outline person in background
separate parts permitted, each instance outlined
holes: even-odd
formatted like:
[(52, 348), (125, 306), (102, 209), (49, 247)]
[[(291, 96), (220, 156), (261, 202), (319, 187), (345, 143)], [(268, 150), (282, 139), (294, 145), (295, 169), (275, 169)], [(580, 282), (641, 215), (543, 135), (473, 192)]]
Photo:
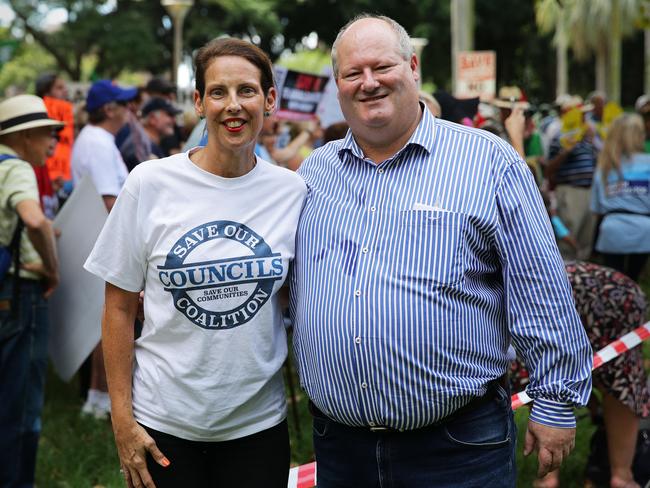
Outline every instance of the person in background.
[(134, 131), (129, 135), (120, 148), (125, 163), (129, 171), (142, 161), (165, 157), (164, 152), (160, 146), (161, 140), (165, 137), (173, 135), (175, 122), (173, 117), (182, 112), (165, 99), (157, 97), (152, 97), (142, 106), (141, 115), (141, 122), (143, 130), (142, 137), (142, 143), (147, 155), (142, 160), (137, 154), (133, 137)]
[[(173, 83), (162, 77), (153, 77), (146, 85), (145, 90), (149, 98), (157, 97), (165, 99), (171, 104), (176, 103), (177, 93), (177, 87)], [(175, 121), (173, 134), (164, 137), (160, 143), (160, 147), (164, 155), (167, 156), (180, 152), (183, 142), (182, 135), (183, 131)]]
[[(598, 155), (596, 144), (597, 135), (594, 126), (583, 122), (582, 129), (571, 129), (569, 133), (562, 130), (554, 137), (549, 150), (548, 161), (545, 166), (545, 177), (549, 180), (551, 188), (554, 189), (557, 200), (557, 213), (576, 240), (577, 250), (560, 242), (559, 247), (564, 259), (573, 259), (588, 260), (592, 252), (595, 223), (595, 219), (590, 209), (591, 186)], [(580, 112), (578, 116), (584, 118), (584, 111), (590, 108), (582, 105), (581, 99), (575, 97), (566, 101), (562, 109), (566, 118), (569, 111)]]
[[(608, 486), (612, 488), (639, 488), (633, 477), (632, 468), (640, 418), (647, 417), (650, 412), (650, 394), (648, 388), (648, 379), (644, 368), (642, 347), (638, 346), (600, 367), (593, 374), (593, 383), (601, 395), (602, 419), (594, 419), (599, 428), (594, 435), (597, 439), (606, 437), (605, 463), (593, 463), (596, 453), (592, 451), (586, 471), (586, 478), (600, 486)], [(640, 326), (644, 321), (647, 308), (647, 300), (641, 288), (631, 279), (613, 269), (592, 263), (577, 261), (570, 261), (564, 264), (572, 287), (575, 304), (593, 350), (599, 350)], [(514, 391), (523, 391), (528, 384), (528, 373), (521, 361), (512, 364), (511, 381)], [(535, 480), (535, 488), (558, 488), (559, 484), (559, 471), (554, 471), (542, 479)], [(598, 400), (592, 395), (590, 406)], [(592, 440), (591, 448), (597, 447)]]
[(650, 95), (642, 95), (638, 97), (635, 103), (635, 111), (643, 118), (644, 124), (645, 133), (644, 150), (645, 153), (650, 153)]
[(20, 95), (0, 102), (0, 225), (0, 245), (10, 247), (14, 263), (18, 252), (21, 269), (10, 268), (0, 284), (0, 487), (34, 487), (37, 448), (39, 441), (48, 351), (48, 326), (47, 299), (57, 287), (59, 280), (58, 262), (53, 227), (42, 211), (33, 166), (44, 166), (52, 145), (53, 129), (63, 127), (63, 122), (49, 118), (43, 100), (33, 95)]
[(615, 119), (608, 131), (604, 146), (598, 158), (598, 168), (594, 179), (591, 196), (591, 210), (600, 218), (595, 249), (603, 255), (605, 265), (620, 271), (636, 281), (643, 270), (650, 252), (650, 154), (643, 152), (645, 135), (643, 119), (637, 114), (625, 114)]
[(441, 118), (442, 110), (440, 105), (434, 96), (427, 93), (423, 91), (419, 91), (419, 98), (427, 107), (430, 111), (434, 117)]
[[(97, 191), (101, 196), (107, 211), (110, 212), (120, 192), (128, 174), (127, 168), (115, 143), (115, 136), (127, 121), (128, 115), (127, 103), (137, 95), (137, 88), (124, 89), (109, 80), (101, 80), (92, 84), (86, 97), (86, 110), (88, 114), (88, 123), (80, 132), (73, 147), (72, 156), (72, 172), (75, 185), (85, 176), (90, 176)], [(106, 418), (110, 412), (110, 401), (108, 397), (101, 343), (101, 341), (92, 353), (90, 360), (90, 378), (86, 401), (82, 408), (82, 413), (92, 415), (98, 418)]]
[[(36, 80), (35, 85), (36, 95), (42, 98), (47, 108), (49, 117), (65, 123), (57, 135), (58, 140), (53, 153), (49, 155), (45, 167), (34, 167), (37, 173), (37, 180), (45, 185), (40, 187), (51, 187), (52, 191), (59, 196), (62, 204), (72, 191), (71, 154), (75, 134), (74, 111), (74, 106), (69, 99), (67, 84), (58, 74), (51, 72), (41, 74)], [(52, 200), (48, 208), (54, 205), (57, 209), (60, 202)], [(47, 171), (47, 175), (38, 174)]]

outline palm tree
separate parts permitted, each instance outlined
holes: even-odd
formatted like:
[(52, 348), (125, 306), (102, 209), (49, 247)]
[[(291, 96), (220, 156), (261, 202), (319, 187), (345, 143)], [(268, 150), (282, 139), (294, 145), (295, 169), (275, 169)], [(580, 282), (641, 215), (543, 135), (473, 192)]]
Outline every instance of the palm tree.
[(555, 40), (559, 50), (561, 40), (565, 39), (578, 60), (586, 59), (593, 53), (596, 58), (596, 89), (606, 92), (610, 100), (620, 102), (621, 70), (621, 45), (623, 37), (632, 33), (636, 27), (643, 5), (648, 0), (561, 0), (538, 0), (536, 7), (537, 23), (542, 31), (555, 30)]
[(564, 13), (564, 7), (556, 0), (538, 0), (536, 4), (536, 21), (542, 33), (547, 33), (553, 31), (555, 32), (553, 41), (556, 47), (556, 97), (564, 94), (568, 94), (568, 64), (567, 59), (568, 33), (569, 29), (567, 20), (568, 18)]

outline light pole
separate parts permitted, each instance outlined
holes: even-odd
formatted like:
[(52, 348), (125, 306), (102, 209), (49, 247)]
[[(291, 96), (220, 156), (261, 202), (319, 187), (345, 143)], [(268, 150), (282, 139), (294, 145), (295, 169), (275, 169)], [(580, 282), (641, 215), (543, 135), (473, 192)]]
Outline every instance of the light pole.
[(180, 63), (182, 51), (182, 34), (184, 18), (194, 2), (194, 0), (161, 0), (161, 3), (165, 8), (172, 19), (174, 30), (174, 41), (173, 60), (172, 79), (175, 85), (177, 82), (177, 77), (178, 67)]

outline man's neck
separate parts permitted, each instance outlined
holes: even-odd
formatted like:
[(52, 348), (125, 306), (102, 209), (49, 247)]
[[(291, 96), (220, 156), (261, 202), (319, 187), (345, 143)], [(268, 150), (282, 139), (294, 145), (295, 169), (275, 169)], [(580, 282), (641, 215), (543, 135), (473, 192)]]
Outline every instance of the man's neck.
[(404, 133), (395, 138), (391, 139), (383, 135), (384, 131), (376, 130), (369, 132), (372, 137), (365, 138), (353, 133), (355, 140), (363, 152), (365, 157), (370, 159), (376, 163), (380, 163), (395, 156), (404, 146), (412, 136), (420, 122), (422, 117), (422, 111), (418, 104), (418, 115)]

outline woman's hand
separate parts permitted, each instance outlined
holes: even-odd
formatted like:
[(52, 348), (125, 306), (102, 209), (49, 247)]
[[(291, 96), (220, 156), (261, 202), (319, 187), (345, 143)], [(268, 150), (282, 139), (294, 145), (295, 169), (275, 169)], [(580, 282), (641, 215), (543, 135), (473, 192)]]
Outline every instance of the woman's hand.
[(155, 485), (148, 471), (146, 463), (147, 451), (159, 465), (167, 468), (171, 463), (158, 448), (155, 442), (142, 426), (133, 420), (126, 422), (116, 422), (114, 418), (113, 424), (116, 446), (120, 460), (121, 468), (126, 484), (128, 488), (155, 488)]

